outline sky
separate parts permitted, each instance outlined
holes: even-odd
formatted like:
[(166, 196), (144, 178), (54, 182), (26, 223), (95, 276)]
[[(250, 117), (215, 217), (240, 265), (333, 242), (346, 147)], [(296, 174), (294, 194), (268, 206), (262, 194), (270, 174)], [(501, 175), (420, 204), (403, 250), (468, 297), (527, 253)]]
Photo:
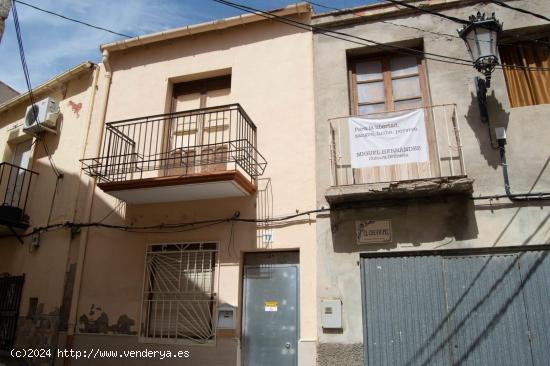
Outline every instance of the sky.
[[(120, 33), (136, 36), (237, 15), (243, 12), (236, 9), (208, 0), (46, 0), (25, 0), (26, 3)], [(26, 60), (33, 88), (84, 61), (100, 62), (99, 45), (119, 40), (125, 38), (110, 33), (90, 28), (31, 8), (21, 3), (16, 3)], [(20, 92), (27, 91), (17, 44), (12, 14), (10, 13), (0, 45), (0, 80)], [(296, 2), (287, 0), (231, 0), (262, 10), (275, 9)], [(320, 0), (313, 2), (337, 8), (347, 8), (375, 2), (374, 0)], [(324, 12), (328, 10), (315, 6), (315, 12)]]

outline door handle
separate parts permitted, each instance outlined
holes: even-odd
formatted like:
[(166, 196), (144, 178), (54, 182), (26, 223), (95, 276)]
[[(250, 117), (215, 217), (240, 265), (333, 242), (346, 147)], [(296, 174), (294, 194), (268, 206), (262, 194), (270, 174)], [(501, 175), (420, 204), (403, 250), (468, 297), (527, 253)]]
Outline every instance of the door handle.
[(290, 349), (291, 348), (291, 344), (292, 343), (288, 342), (286, 343), (285, 344), (285, 348)]

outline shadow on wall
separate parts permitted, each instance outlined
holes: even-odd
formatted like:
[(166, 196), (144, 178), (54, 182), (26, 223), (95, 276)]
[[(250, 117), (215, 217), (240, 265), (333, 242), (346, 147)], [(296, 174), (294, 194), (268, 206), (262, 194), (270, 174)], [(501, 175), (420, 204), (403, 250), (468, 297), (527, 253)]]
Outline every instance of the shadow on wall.
[(486, 160), (488, 165), (496, 170), (500, 163), (499, 153), (497, 148), (494, 128), (501, 127), (507, 128), (509, 121), (509, 117), (510, 113), (505, 110), (501, 102), (496, 98), (493, 90), (487, 97), (487, 106), (489, 117), (489, 123), (482, 122), (477, 97), (477, 95), (471, 93), (471, 100), (468, 111), (465, 118), (471, 129), (474, 133), (477, 139), (480, 148), (480, 152)]
[(442, 245), (450, 244), (455, 241), (460, 241), (477, 238), (479, 232), (475, 216), (473, 201), (459, 197), (442, 198), (418, 201), (387, 203), (382, 207), (353, 208), (332, 211), (330, 218), (334, 249), (336, 253), (362, 252), (366, 247), (357, 245), (355, 222), (359, 220), (391, 220), (392, 234), (392, 244), (369, 245), (369, 250), (394, 249), (399, 245), (406, 244), (416, 247), (426, 243), (434, 243), (445, 241)]

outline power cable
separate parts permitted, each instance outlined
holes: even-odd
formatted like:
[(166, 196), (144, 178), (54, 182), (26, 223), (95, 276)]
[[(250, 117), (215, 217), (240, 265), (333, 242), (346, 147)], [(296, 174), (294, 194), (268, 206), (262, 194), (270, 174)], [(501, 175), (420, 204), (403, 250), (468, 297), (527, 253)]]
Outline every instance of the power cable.
[(394, 4), (420, 11), (436, 16), (447, 19), (460, 24), (469, 24), (469, 21), (455, 17), (439, 13), (428, 9), (415, 6), (407, 3), (403, 1), (395, 0), (386, 0)]
[[(473, 66), (473, 62), (469, 60), (443, 55), (426, 52), (410, 48), (399, 46), (386, 44), (365, 38), (357, 36), (304, 23), (288, 18), (284, 17), (247, 6), (223, 0), (211, 0), (213, 1), (237, 9), (245, 11), (249, 13), (256, 14), (268, 19), (272, 19), (301, 29), (312, 31), (334, 38), (365, 46), (370, 46), (384, 50), (391, 49), (395, 52), (410, 55), (423, 55), (434, 56), (424, 58), (442, 62)], [(351, 40), (343, 37), (353, 38), (360, 41)]]
[[(40, 123), (37, 111), (38, 110), (35, 104), (35, 100), (31, 83), (25, 55), (22, 37), (22, 34), (18, 17), (17, 8), (14, 0), (12, 7), (12, 11), (14, 23), (22, 67), (28, 91), (31, 105), (31, 109), (34, 117), (39, 125)], [(49, 163), (56, 176), (58, 179), (62, 177), (62, 175), (56, 167), (52, 157), (46, 145), (42, 139), (40, 139), (48, 158)]]
[(25, 56), (21, 32), (18, 17), (17, 8), (15, 2), (12, 5), (12, 12), (16, 34), (21, 62), (24, 75), (32, 107), (34, 112), (35, 108), (35, 102), (31, 84), (27, 65)]
[(296, 213), (295, 214), (268, 219), (251, 219), (241, 218), (237, 215), (227, 218), (222, 218), (170, 224), (161, 224), (144, 226), (122, 225), (114, 225), (97, 222), (82, 223), (68, 222), (48, 225), (35, 228), (30, 232), (19, 237), (28, 237), (40, 233), (63, 228), (81, 228), (98, 227), (119, 230), (127, 232), (150, 233), (169, 233), (195, 230), (224, 223), (244, 222), (251, 223), (264, 223), (286, 221), (301, 216), (330, 211), (329, 207)]
[(38, 138), (41, 142), (44, 149), (47, 155), (50, 166), (52, 169), (57, 178), (58, 179), (59, 179), (63, 178), (63, 174), (59, 172), (59, 171), (56, 166), (52, 157), (47, 146), (42, 138)]
[(72, 18), (63, 15), (55, 12), (38, 7), (20, 0), (13, 0), (14, 4), (16, 2), (37, 10), (46, 13), (77, 23), (83, 25), (99, 30), (100, 30), (128, 38), (133, 38), (136, 36), (133, 36), (113, 31), (109, 29), (98, 26), (82, 21)]
[(500, 6), (506, 8), (536, 17), (550, 22), (550, 18), (547, 17), (540, 14), (534, 13), (525, 9), (514, 7), (501, 1), (493, 0), (489, 0), (490, 2)]
[[(380, 22), (394, 26), (404, 28), (416, 30), (425, 33), (462, 40), (462, 38), (456, 34), (452, 34), (433, 31), (409, 25), (399, 24), (391, 21), (379, 20)], [(546, 42), (541, 40), (531, 39), (525, 38), (515, 34), (509, 36), (511, 36), (518, 40), (531, 42), (536, 43), (540, 43), (546, 50), (550, 46), (550, 42)], [(345, 11), (345, 9), (336, 8), (319, 3), (305, 0), (306, 2), (312, 5), (323, 8), (340, 12)], [(515, 43), (499, 42), (499, 45), (504, 45), (516, 47), (520, 48), (522, 46)], [(484, 42), (492, 42), (489, 40), (478, 40)]]
[[(249, 223), (264, 224), (278, 222), (292, 222), (292, 220), (302, 216), (309, 216), (312, 214), (324, 213), (339, 210), (355, 209), (361, 206), (356, 205), (348, 206), (341, 206), (330, 208), (322, 207), (318, 209), (314, 209), (283, 216), (272, 218), (261, 219), (249, 218), (241, 218), (237, 215), (227, 218), (222, 218), (179, 223), (169, 224), (161, 224), (144, 226), (122, 225), (114, 225), (97, 222), (82, 223), (68, 222), (48, 225), (34, 228), (31, 232), (19, 236), (22, 238), (54, 230), (65, 228), (73, 229), (77, 229), (94, 227), (119, 230), (126, 232), (141, 233), (151, 233), (166, 234), (197, 230), (226, 223), (244, 222)], [(549, 193), (531, 193), (511, 194), (509, 191), (509, 184), (507, 183), (506, 195), (498, 195), (470, 197), (471, 200), (477, 200), (496, 199), (506, 197), (512, 200), (519, 200), (526, 196), (530, 200), (547, 199)], [(297, 222), (303, 223), (302, 219)]]
[[(418, 50), (400, 46), (386, 44), (346, 33), (332, 30), (309, 24), (304, 23), (288, 18), (247, 6), (224, 0), (211, 0), (230, 7), (261, 16), (267, 19), (272, 19), (280, 22), (289, 25), (302, 29), (316, 32), (324, 35), (330, 37), (365, 46), (368, 46), (384, 50), (392, 49), (393, 52), (409, 55), (423, 55), (425, 59), (447, 63), (473, 67), (473, 61), (434, 53), (425, 52)], [(540, 67), (535, 68), (517, 65), (498, 65), (497, 68), (518, 69), (524, 69), (530, 71), (550, 71), (550, 68)], [(348, 39), (342, 37), (347, 37), (357, 39), (363, 42)], [(433, 57), (426, 57), (426, 55), (431, 56)]]
[[(438, 12), (432, 11), (425, 8), (414, 6), (405, 2), (396, 0), (386, 0), (392, 3), (401, 5), (410, 8), (417, 10), (417, 11), (425, 13), (455, 22), (462, 24), (469, 24), (469, 22), (463, 23), (463, 20), (461, 19), (445, 15)], [(546, 46), (550, 46), (550, 42), (542, 41), (544, 40), (528, 39), (514, 34), (513, 37), (520, 41), (527, 41), (542, 44)], [(501, 45), (510, 45), (517, 46), (512, 43), (501, 43)], [(448, 36), (456, 37), (460, 38), (460, 37), (453, 35)], [(507, 66), (508, 69), (512, 67)], [(522, 68), (519, 66), (515, 68)], [(495, 2), (491, 0), (487, 1)], [(546, 70), (540, 70), (543, 71), (548, 71)]]

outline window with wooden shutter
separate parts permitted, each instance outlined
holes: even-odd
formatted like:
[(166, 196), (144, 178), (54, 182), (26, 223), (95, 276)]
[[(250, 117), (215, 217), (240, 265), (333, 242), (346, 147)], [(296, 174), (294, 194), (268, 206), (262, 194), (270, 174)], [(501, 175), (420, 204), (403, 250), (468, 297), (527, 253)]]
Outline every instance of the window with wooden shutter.
[[(361, 116), (373, 115), (382, 116), (388, 112), (395, 112), (429, 106), (426, 80), (422, 58), (411, 55), (384, 54), (386, 55), (364, 58), (352, 59), (349, 64), (350, 80), (351, 114)], [(373, 168), (353, 169), (353, 184), (383, 182), (427, 178), (439, 175), (436, 154), (436, 150), (432, 119), (427, 109), (426, 118), (426, 124), (427, 138), (430, 150), (430, 161), (426, 163), (407, 164)]]
[(425, 106), (426, 94), (423, 66), (421, 59), (414, 56), (404, 55), (393, 56), (387, 55), (386, 56), (353, 60), (351, 66), (352, 99), (354, 103), (352, 113), (356, 115), (363, 115), (381, 112), (394, 111)]
[[(550, 71), (538, 70), (528, 70), (525, 68), (550, 68), (550, 48), (541, 42), (531, 42), (528, 41), (502, 45), (499, 48), (502, 65), (511, 66), (503, 68), (507, 89), (511, 107), (518, 107), (550, 103)], [(547, 42), (548, 38), (541, 41)]]

